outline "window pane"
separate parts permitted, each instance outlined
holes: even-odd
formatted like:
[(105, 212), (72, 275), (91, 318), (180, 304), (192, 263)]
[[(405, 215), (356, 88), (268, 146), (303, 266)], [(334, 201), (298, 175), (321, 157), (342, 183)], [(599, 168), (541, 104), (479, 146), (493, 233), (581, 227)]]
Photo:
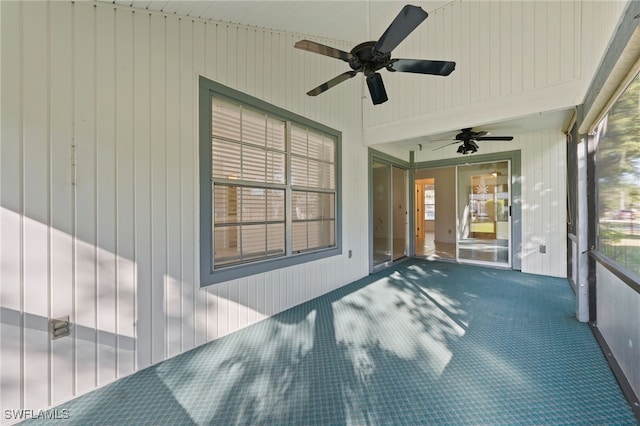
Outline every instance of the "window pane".
[(215, 99), (214, 98), (212, 106), (212, 135), (239, 141), (241, 137), (241, 109), (239, 106), (235, 105)]
[(238, 222), (239, 202), (240, 201), (238, 196), (240, 188), (232, 186), (218, 185), (214, 185), (214, 214), (213, 219), (215, 224), (232, 223)]
[(335, 146), (336, 142), (334, 138), (329, 138), (325, 136), (323, 139), (323, 154), (321, 158), (326, 162), (335, 163)]
[(322, 209), (322, 213), (321, 217), (326, 219), (329, 218), (335, 219), (335, 194), (331, 193), (324, 193), (320, 195)]
[(250, 146), (242, 146), (242, 166), (243, 164), (242, 177), (243, 180), (263, 182), (265, 181), (266, 153), (263, 149)]
[(243, 260), (252, 259), (266, 256), (266, 225), (262, 224), (260, 225), (244, 225), (241, 232), (242, 238), (242, 254)]
[(307, 222), (294, 222), (292, 228), (292, 252), (298, 252), (307, 249)]
[(307, 130), (296, 126), (291, 126), (291, 152), (294, 154), (306, 156), (307, 154)]
[(259, 188), (242, 188), (242, 223), (251, 222), (262, 222), (266, 221), (266, 190)]
[(322, 159), (323, 151), (323, 142), (321, 134), (310, 132), (308, 134), (308, 157), (316, 159)]
[(321, 180), (319, 186), (325, 189), (335, 189), (335, 165), (326, 163), (320, 163), (321, 171)]
[(267, 193), (267, 213), (266, 211), (268, 221), (285, 221), (284, 209), (285, 210), (285, 190), (268, 190)]
[(332, 240), (332, 229), (333, 221), (313, 221), (308, 223), (308, 249), (317, 248), (323, 248), (328, 247), (333, 245)]
[(279, 183), (283, 184), (286, 182), (285, 171), (285, 154), (271, 151), (267, 151), (266, 154), (266, 181), (270, 183)]
[(321, 194), (317, 193), (309, 192), (311, 193), (307, 193), (307, 219), (319, 219), (322, 213), (321, 200)]
[(258, 113), (248, 109), (243, 109), (242, 114), (242, 142), (259, 145), (263, 147), (265, 146), (266, 134), (266, 115), (264, 114)]
[(231, 226), (227, 227), (218, 227), (214, 228), (214, 265), (218, 266), (237, 262), (241, 260), (239, 242), (240, 230), (240, 226)]
[(307, 219), (307, 192), (292, 191), (292, 217), (294, 221)]
[(269, 117), (267, 120), (267, 128), (266, 143), (267, 147), (272, 149), (276, 149), (280, 151), (285, 151), (285, 124), (283, 121), (274, 119)]
[(638, 136), (640, 132), (640, 79), (638, 75), (616, 102), (597, 128), (598, 148), (596, 163), (598, 194), (598, 214), (599, 218), (598, 249), (604, 254), (629, 270), (640, 274), (640, 140)]
[(267, 224), (267, 251), (269, 256), (285, 254), (285, 224)]
[(233, 179), (240, 178), (241, 170), (241, 145), (231, 142), (217, 139), (213, 139), (212, 148), (212, 174), (214, 178)]
[(335, 236), (335, 220), (330, 220), (332, 221), (328, 221), (329, 227), (328, 225), (329, 233), (329, 246), (333, 246), (332, 247), (336, 245)]
[(321, 187), (321, 163), (310, 159), (308, 162), (308, 186), (312, 187), (317, 188)]
[(291, 157), (291, 181), (292, 185), (297, 186), (308, 186), (307, 160), (303, 158), (295, 157)]

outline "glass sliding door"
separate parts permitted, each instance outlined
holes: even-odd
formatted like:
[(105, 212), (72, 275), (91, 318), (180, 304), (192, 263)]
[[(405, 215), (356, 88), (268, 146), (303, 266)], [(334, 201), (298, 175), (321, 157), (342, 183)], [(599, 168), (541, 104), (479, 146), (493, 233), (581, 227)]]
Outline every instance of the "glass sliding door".
[(393, 262), (407, 255), (408, 239), (408, 170), (383, 162), (372, 160), (372, 180), (371, 184), (372, 212), (371, 222), (372, 248), (372, 269), (378, 269)]
[(373, 267), (392, 261), (392, 244), (390, 231), (391, 221), (391, 167), (387, 164), (381, 163), (374, 160), (372, 163), (372, 191), (373, 209), (372, 213), (373, 241)]
[(509, 267), (511, 263), (510, 255), (511, 235), (510, 228), (510, 166), (508, 161), (457, 166), (457, 257), (459, 261)]

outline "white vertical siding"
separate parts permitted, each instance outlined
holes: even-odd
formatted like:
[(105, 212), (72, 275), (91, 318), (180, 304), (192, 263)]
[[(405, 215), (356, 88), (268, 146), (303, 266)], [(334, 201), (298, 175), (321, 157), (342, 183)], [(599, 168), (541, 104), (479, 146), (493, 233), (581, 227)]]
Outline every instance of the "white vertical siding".
[[(73, 149), (69, 141), (73, 139), (73, 96), (71, 96), (73, 84), (72, 46), (72, 24), (73, 20), (70, 3), (51, 10), (51, 19), (60, 24), (51, 27), (50, 38), (50, 56), (61, 60), (51, 61), (48, 83), (50, 87), (50, 103), (62, 106), (50, 111), (51, 175), (51, 252), (51, 317), (58, 318), (73, 312), (74, 300), (74, 246), (73, 242), (74, 224), (72, 173)], [(60, 339), (51, 342), (51, 373), (50, 380), (59, 384), (51, 390), (51, 401), (62, 401), (74, 393), (73, 375), (66, 373), (73, 370), (73, 356), (74, 348), (72, 339)], [(55, 81), (55, 85), (50, 84)]]
[[(248, 325), (363, 276), (368, 272), (366, 215), (367, 157), (362, 141), (361, 82), (357, 78), (323, 97), (309, 99), (304, 92), (343, 71), (339, 62), (292, 48), (298, 36), (274, 31), (193, 20), (110, 5), (75, 2), (1, 2), (2, 90), (0, 167), (0, 285), (1, 379), (0, 402), (2, 409), (39, 409), (51, 406)], [(343, 255), (200, 289), (197, 276), (199, 271), (197, 98), (199, 74), (335, 128), (343, 132)], [(74, 328), (71, 336), (51, 342), (47, 332), (49, 318), (70, 315)], [(345, 254), (352, 248), (353, 259)]]
[[(0, 130), (0, 263), (0, 360), (0, 372), (2, 383), (0, 390), (0, 397), (3, 407), (20, 407), (22, 403), (23, 382), (22, 371), (22, 268), (22, 257), (23, 249), (22, 226), (24, 219), (22, 213), (22, 180), (21, 176), (23, 152), (21, 143), (6, 144), (5, 140), (22, 140), (22, 109), (21, 98), (22, 77), (21, 66), (16, 66), (9, 69), (2, 68), (0, 76), (1, 92), (0, 104), (2, 119)], [(17, 3), (2, 4), (0, 28), (4, 32), (17, 35), (22, 31), (22, 11)], [(1, 45), (2, 63), (21, 64), (21, 54), (22, 40), (18, 37), (10, 39), (3, 36), (0, 40)], [(4, 84), (12, 81), (11, 85)]]
[(456, 70), (448, 77), (417, 75), (405, 73), (383, 73), (390, 101), (374, 107), (368, 99), (364, 104), (365, 143), (369, 145), (413, 138), (462, 127), (459, 117), (466, 117), (468, 126), (500, 121), (545, 111), (569, 108), (582, 102), (589, 84), (627, 3), (623, 1), (456, 1), (434, 11), (394, 52), (394, 57), (407, 57), (409, 47), (411, 57), (456, 61)]
[[(484, 154), (515, 150), (521, 150), (521, 197), (522, 245), (518, 249), (518, 254), (521, 258), (521, 267), (523, 272), (562, 277), (566, 277), (567, 248), (566, 238), (566, 147), (564, 135), (560, 129), (552, 129), (525, 134), (514, 135), (514, 141), (486, 141), (480, 143), (480, 153)], [(433, 151), (428, 146), (414, 154), (416, 162), (444, 159), (459, 155), (455, 153), (456, 145), (452, 145), (448, 148)], [(546, 245), (546, 253), (539, 253), (539, 245)], [(468, 161), (473, 162), (473, 154)]]

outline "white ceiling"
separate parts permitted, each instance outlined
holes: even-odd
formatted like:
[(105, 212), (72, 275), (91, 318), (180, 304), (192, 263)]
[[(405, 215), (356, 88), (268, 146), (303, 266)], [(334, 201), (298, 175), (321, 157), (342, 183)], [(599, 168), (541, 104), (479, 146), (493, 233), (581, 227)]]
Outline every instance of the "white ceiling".
[[(283, 1), (219, 0), (197, 1), (172, 0), (166, 1), (117, 0), (113, 1), (99, 0), (132, 7), (182, 15), (201, 19), (218, 21), (316, 36), (321, 38), (358, 43), (370, 40), (377, 40), (408, 0), (301, 0)], [(426, 12), (431, 12), (453, 1), (451, 0), (429, 0), (425, 1), (410, 1), (414, 5), (421, 6)]]
[[(495, 123), (488, 123), (472, 127), (474, 131), (486, 131), (492, 136), (511, 136), (554, 128), (566, 129), (573, 114), (573, 109), (569, 108), (561, 110), (544, 112)], [(426, 135), (419, 138), (411, 139), (395, 142), (389, 145), (400, 146), (408, 150), (417, 150), (421, 144), (422, 149), (431, 150), (447, 145), (447, 141), (455, 142), (455, 137), (462, 129), (456, 129), (451, 131), (443, 133)]]

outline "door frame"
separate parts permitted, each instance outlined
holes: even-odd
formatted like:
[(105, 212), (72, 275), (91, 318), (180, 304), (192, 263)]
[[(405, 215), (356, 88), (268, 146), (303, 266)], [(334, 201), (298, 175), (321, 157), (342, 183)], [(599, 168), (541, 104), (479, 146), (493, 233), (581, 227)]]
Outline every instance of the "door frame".
[[(511, 174), (511, 243), (510, 251), (511, 269), (517, 270), (521, 270), (522, 259), (519, 253), (522, 243), (522, 210), (521, 199), (522, 195), (521, 180), (521, 150), (513, 150), (484, 154), (477, 154), (463, 155), (446, 159), (420, 162), (415, 163), (411, 161), (410, 182), (410, 187), (415, 186), (415, 170), (467, 165), (508, 160), (510, 162)], [(411, 226), (415, 226), (413, 214), (413, 206), (411, 206), (410, 214)], [(411, 232), (411, 247), (414, 247), (415, 241), (415, 236)], [(452, 196), (458, 196), (454, 193)]]
[[(512, 248), (513, 244), (512, 240), (513, 236), (512, 227), (512, 215), (508, 215), (508, 245), (507, 247), (508, 255), (506, 264), (491, 261), (468, 259), (461, 258), (460, 253), (460, 242), (461, 238), (460, 231), (460, 204), (461, 194), (459, 193), (460, 189), (460, 168), (465, 167), (487, 164), (503, 163), (507, 162), (508, 186), (508, 196), (509, 208), (513, 210), (511, 207), (513, 203), (512, 190), (513, 182), (511, 164), (511, 160), (498, 160), (486, 162), (473, 162), (455, 166), (456, 188), (456, 250), (456, 262), (460, 263), (481, 265), (499, 268), (504, 268), (511, 269), (513, 257)], [(496, 230), (496, 240), (497, 238), (497, 228)]]
[[(409, 188), (412, 187), (414, 181), (411, 162), (404, 161), (382, 152), (369, 148), (368, 153), (368, 211), (369, 261), (369, 269), (370, 273), (374, 273), (391, 265), (399, 261), (394, 259), (392, 254), (391, 260), (374, 266), (373, 262), (374, 256), (374, 243), (373, 226), (374, 222), (373, 213), (373, 198), (374, 194), (373, 181), (373, 161), (406, 170), (407, 176), (405, 187), (406, 207), (407, 211), (406, 215), (405, 234), (405, 238), (406, 256), (399, 259), (400, 260), (413, 256), (413, 243), (414, 239), (413, 234), (410, 230), (414, 221), (412, 209), (413, 209), (413, 202)], [(393, 241), (391, 249), (393, 253)], [(391, 175), (391, 183), (393, 178)]]

